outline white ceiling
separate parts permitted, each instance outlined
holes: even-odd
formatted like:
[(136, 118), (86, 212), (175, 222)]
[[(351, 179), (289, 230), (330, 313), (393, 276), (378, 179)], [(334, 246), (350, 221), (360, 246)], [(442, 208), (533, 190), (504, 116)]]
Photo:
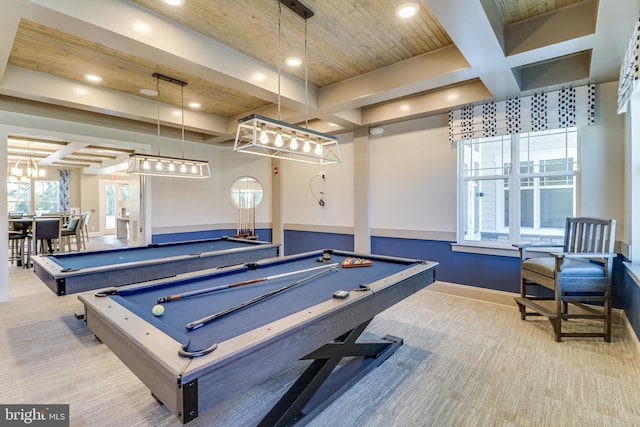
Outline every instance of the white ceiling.
[[(436, 114), (457, 106), (513, 96), (542, 88), (590, 82), (599, 83), (617, 80), (621, 60), (640, 10), (640, 0), (422, 0), (420, 14), (403, 23), (394, 16), (397, 5), (407, 0), (303, 0), (316, 15), (308, 20), (309, 62), (307, 90), (302, 72), (283, 68), (278, 79), (277, 0), (187, 0), (183, 9), (170, 8), (158, 0), (4, 0), (0, 24), (0, 104), (15, 109), (37, 106), (44, 112), (71, 114), (110, 126), (125, 126), (151, 133), (156, 131), (159, 101), (140, 94), (138, 88), (155, 86), (154, 71), (186, 81), (185, 97), (199, 98), (203, 105), (199, 111), (187, 110), (184, 118), (189, 140), (212, 144), (227, 144), (233, 136), (238, 118), (254, 113), (275, 117), (279, 98), (282, 120), (301, 124), (308, 116), (310, 127), (323, 132), (335, 133)], [(176, 88), (166, 84), (160, 89), (163, 126), (180, 127), (182, 122), (169, 114), (182, 104)], [(281, 31), (287, 43), (300, 42), (304, 20), (283, 7)], [(77, 154), (72, 141), (58, 142), (55, 151), (39, 159), (42, 165), (63, 165), (61, 160)], [(98, 85), (87, 83), (82, 76), (93, 66), (107, 77)], [(112, 162), (111, 154), (105, 155), (104, 162)]]

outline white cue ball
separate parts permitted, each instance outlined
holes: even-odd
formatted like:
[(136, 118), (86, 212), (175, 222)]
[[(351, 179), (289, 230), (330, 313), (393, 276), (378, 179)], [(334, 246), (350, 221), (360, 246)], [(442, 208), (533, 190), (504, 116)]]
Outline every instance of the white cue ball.
[(165, 310), (163, 305), (157, 304), (152, 309), (152, 314), (155, 316), (161, 316), (164, 312)]

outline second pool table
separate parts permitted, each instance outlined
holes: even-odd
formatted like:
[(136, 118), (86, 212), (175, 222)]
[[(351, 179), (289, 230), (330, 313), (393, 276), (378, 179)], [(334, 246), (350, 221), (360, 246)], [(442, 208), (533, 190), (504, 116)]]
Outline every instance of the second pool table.
[(206, 239), (95, 251), (60, 253), (47, 256), (38, 256), (33, 258), (35, 274), (58, 296), (113, 286), (119, 286), (174, 276), (178, 274), (256, 261), (278, 256), (280, 245), (261, 241), (221, 237), (223, 238)]

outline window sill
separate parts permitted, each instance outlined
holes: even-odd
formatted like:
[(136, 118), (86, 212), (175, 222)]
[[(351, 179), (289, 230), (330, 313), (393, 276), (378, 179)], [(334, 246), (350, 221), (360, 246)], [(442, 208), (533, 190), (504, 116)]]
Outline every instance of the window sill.
[[(460, 243), (452, 243), (451, 246), (453, 252), (461, 252), (488, 255), (501, 256), (505, 256), (519, 258), (520, 256), (519, 250), (517, 247), (500, 245)], [(551, 252), (557, 252), (562, 250), (562, 248), (539, 247), (527, 248), (527, 258), (539, 256), (545, 256)], [(640, 265), (639, 267), (639, 278), (640, 276)]]
[(453, 252), (461, 252), (479, 254), (487, 255), (504, 256), (519, 258), (519, 252), (517, 248), (513, 247), (508, 247), (501, 245), (475, 244), (463, 243), (465, 244), (457, 243), (452, 243), (451, 248)]
[(623, 262), (624, 265), (629, 275), (636, 284), (636, 285), (640, 286), (640, 264), (636, 264), (629, 262)]

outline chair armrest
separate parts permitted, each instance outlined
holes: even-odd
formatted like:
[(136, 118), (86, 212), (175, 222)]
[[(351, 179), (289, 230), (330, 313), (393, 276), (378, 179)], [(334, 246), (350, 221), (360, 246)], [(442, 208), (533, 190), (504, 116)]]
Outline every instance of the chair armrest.
[(513, 244), (513, 246), (519, 249), (520, 255), (521, 260), (526, 260), (526, 253), (527, 249), (532, 248), (554, 248), (559, 247), (563, 248), (564, 246), (565, 245), (553, 244), (528, 244), (524, 243), (526, 244)]
[(614, 258), (618, 255), (615, 253), (601, 253), (593, 252), (591, 253), (551, 253), (550, 255), (557, 258), (566, 258), (579, 259), (602, 258)]
[(513, 244), (514, 247), (521, 248), (536, 248), (534, 247), (541, 248), (549, 248), (560, 247), (564, 247), (564, 245), (558, 244), (530, 244), (526, 243), (524, 244)]

